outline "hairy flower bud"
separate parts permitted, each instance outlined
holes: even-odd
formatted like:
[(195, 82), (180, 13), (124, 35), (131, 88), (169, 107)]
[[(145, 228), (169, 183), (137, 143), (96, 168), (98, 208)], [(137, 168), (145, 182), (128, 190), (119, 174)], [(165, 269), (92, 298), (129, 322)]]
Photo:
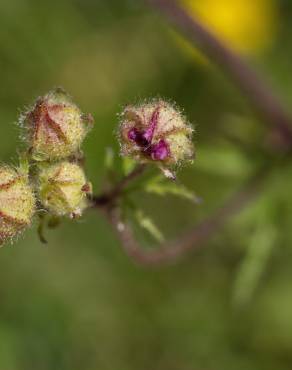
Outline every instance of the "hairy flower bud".
[(122, 155), (131, 156), (137, 160), (144, 162), (155, 161), (164, 167), (175, 166), (193, 158), (194, 151), (191, 137), (193, 130), (187, 123), (183, 115), (169, 103), (161, 100), (154, 100), (154, 101), (136, 106), (127, 106), (122, 114), (120, 128), (120, 135)]
[(93, 121), (90, 115), (83, 115), (77, 106), (73, 103), (71, 99), (61, 88), (57, 88), (46, 95), (38, 99), (32, 109), (24, 115), (21, 120), (21, 124), (26, 130), (31, 153), (33, 159), (39, 161), (48, 161), (61, 159), (75, 154), (79, 149), (81, 144), (92, 125)]
[(87, 194), (91, 192), (91, 184), (86, 181), (85, 175), (83, 169), (78, 164), (65, 161), (57, 163), (43, 166), (39, 174), (39, 197), (42, 204), (48, 211), (57, 216), (64, 216), (68, 215), (73, 219), (82, 215), (82, 211), (88, 206)]
[(34, 195), (29, 183), (27, 174), (19, 170), (6, 166), (2, 166), (0, 169), (0, 245), (4, 243), (7, 240), (19, 234), (22, 230), (30, 225), (35, 209), (35, 200)]

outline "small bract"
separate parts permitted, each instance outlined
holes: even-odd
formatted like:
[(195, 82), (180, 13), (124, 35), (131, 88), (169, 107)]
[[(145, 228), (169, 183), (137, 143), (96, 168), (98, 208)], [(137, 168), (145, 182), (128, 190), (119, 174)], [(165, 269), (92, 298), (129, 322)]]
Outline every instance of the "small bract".
[(83, 169), (78, 164), (65, 161), (64, 161), (50, 165), (45, 165), (40, 169), (39, 176), (39, 198), (44, 208), (56, 216), (68, 216), (72, 218), (80, 217), (82, 215), (82, 211), (88, 206), (87, 196), (91, 191), (91, 184), (87, 182)]
[(28, 175), (20, 170), (7, 166), (1, 166), (0, 169), (0, 245), (17, 235), (31, 224), (32, 219), (35, 209), (35, 200), (33, 192), (28, 179)]
[(139, 161), (144, 162), (156, 162), (165, 167), (176, 166), (192, 159), (194, 155), (194, 149), (191, 138), (193, 130), (186, 122), (185, 118), (180, 111), (173, 107), (170, 103), (160, 100), (154, 100), (154, 101), (136, 106), (127, 106), (121, 115), (120, 132), (121, 150), (123, 155), (130, 156)]
[(91, 116), (82, 114), (79, 108), (73, 103), (71, 99), (61, 88), (57, 88), (37, 100), (32, 109), (22, 116), (21, 121), (21, 125), (26, 129), (26, 138), (30, 146), (30, 152), (33, 159), (37, 161), (51, 161), (61, 159), (75, 154), (79, 149), (87, 133), (93, 124), (93, 120)]

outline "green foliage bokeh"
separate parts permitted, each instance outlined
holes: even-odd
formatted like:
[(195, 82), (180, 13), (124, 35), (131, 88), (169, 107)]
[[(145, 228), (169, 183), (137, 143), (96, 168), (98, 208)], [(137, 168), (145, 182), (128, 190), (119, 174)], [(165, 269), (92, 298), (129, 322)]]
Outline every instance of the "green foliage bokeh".
[[(154, 270), (135, 266), (123, 252), (110, 227), (99, 213), (91, 211), (75, 224), (67, 220), (57, 229), (48, 233), (49, 246), (41, 245), (33, 228), (11, 247), (2, 248), (0, 252), (0, 370), (138, 369), (275, 370), (290, 370), (292, 365), (291, 227), (292, 220), (290, 187), (292, 176), (288, 165), (274, 171), (256, 202), (230, 223), (197, 254), (191, 254), (177, 264)], [(261, 149), (266, 132), (236, 88), (215, 68), (194, 58), (185, 51), (164, 22), (136, 1), (105, 0), (91, 1), (72, 0), (68, 1), (0, 0), (0, 153), (2, 162), (17, 163), (16, 149), (22, 146), (17, 121), (19, 112), (37, 97), (55, 86), (63, 86), (73, 97), (83, 111), (93, 113), (96, 126), (84, 145), (88, 175), (97, 193), (101, 189), (106, 147), (112, 147), (118, 152), (116, 138), (117, 114), (126, 103), (156, 96), (163, 96), (178, 103), (196, 128), (195, 141), (198, 155), (194, 165), (179, 172), (179, 178), (204, 200), (200, 206), (170, 196), (166, 198), (144, 193), (136, 196), (139, 207), (152, 216), (167, 236), (175, 237), (223, 203), (266, 158)], [(288, 103), (292, 93), (292, 80), (289, 61), (292, 57), (290, 16), (292, 9), (289, 1), (277, 1), (281, 26), (272, 46), (250, 62), (263, 72)], [(121, 160), (116, 158), (116, 171), (121, 174)], [(147, 245), (153, 241), (141, 233)]]

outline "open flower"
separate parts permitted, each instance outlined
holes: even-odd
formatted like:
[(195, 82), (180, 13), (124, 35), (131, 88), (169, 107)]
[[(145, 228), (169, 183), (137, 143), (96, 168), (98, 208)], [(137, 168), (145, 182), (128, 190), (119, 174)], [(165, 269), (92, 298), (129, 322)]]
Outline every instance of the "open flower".
[(81, 216), (83, 211), (88, 205), (87, 196), (91, 191), (91, 184), (87, 182), (83, 169), (78, 164), (65, 161), (64, 161), (50, 165), (45, 165), (40, 169), (39, 178), (39, 197), (43, 207), (56, 216), (67, 216), (74, 218)]
[(130, 156), (137, 160), (144, 162), (157, 162), (162, 167), (176, 166), (192, 159), (194, 155), (194, 150), (191, 138), (193, 130), (186, 122), (185, 117), (169, 103), (161, 100), (154, 100), (154, 101), (136, 106), (127, 106), (121, 115), (120, 132), (121, 150), (123, 155)]
[(58, 88), (38, 99), (32, 109), (22, 116), (21, 120), (21, 124), (25, 129), (27, 133), (27, 141), (29, 142), (31, 155), (34, 160), (39, 161), (47, 161), (56, 160), (74, 155), (79, 149), (87, 133), (92, 126), (93, 122), (91, 116), (82, 114), (79, 108), (74, 104), (69, 96), (62, 90), (62, 89)]
[(29, 182), (27, 174), (18, 169), (14, 169), (13, 167), (5, 166), (1, 166), (0, 169), (0, 245), (17, 235), (24, 229), (30, 225), (35, 209), (35, 200), (33, 192)]

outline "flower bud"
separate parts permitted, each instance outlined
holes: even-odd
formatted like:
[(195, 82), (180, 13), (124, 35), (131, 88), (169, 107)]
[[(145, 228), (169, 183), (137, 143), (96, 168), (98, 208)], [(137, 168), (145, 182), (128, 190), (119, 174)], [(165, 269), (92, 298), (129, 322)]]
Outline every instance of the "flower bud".
[(35, 198), (31, 187), (30, 187), (27, 174), (8, 166), (1, 166), (0, 169), (0, 245), (4, 243), (7, 240), (19, 234), (22, 230), (30, 225), (35, 209)]
[(83, 211), (88, 205), (87, 196), (91, 191), (91, 184), (86, 181), (85, 175), (83, 170), (77, 163), (71, 163), (67, 161), (63, 161), (52, 165), (45, 165), (40, 169), (39, 178), (39, 197), (42, 204), (48, 211), (57, 216), (64, 216), (68, 215), (69, 217), (74, 218), (81, 216)]
[(121, 147), (122, 155), (131, 156), (137, 160), (144, 162), (154, 161), (165, 167), (177, 165), (193, 158), (194, 150), (191, 138), (193, 130), (186, 122), (185, 117), (176, 109), (170, 104), (161, 100), (156, 100), (149, 103), (142, 104), (137, 106), (127, 106), (121, 116), (120, 133)]
[(32, 158), (37, 161), (49, 161), (56, 160), (74, 155), (79, 149), (87, 133), (91, 127), (93, 122), (92, 117), (83, 115), (79, 109), (72, 101), (70, 97), (61, 89), (57, 88), (46, 95), (38, 99), (32, 109), (23, 116), (21, 120), (21, 125), (26, 129), (27, 135), (27, 139), (30, 144), (30, 150)]

